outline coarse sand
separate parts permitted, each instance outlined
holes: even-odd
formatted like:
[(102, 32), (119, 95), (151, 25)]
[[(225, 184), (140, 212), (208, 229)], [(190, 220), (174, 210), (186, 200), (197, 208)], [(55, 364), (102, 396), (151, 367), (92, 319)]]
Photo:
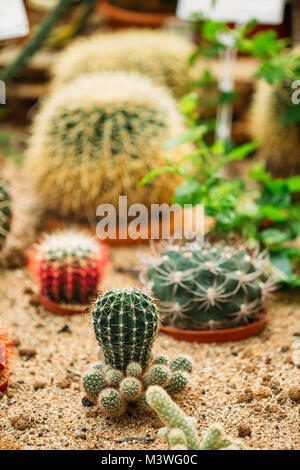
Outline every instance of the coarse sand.
[[(80, 378), (97, 359), (97, 348), (88, 314), (63, 317), (47, 312), (39, 304), (36, 288), (26, 269), (0, 272), (0, 323), (8, 329), (15, 346), (15, 353), (11, 366), (10, 384), (6, 393), (0, 395), (0, 437), (18, 443), (26, 449), (144, 449), (166, 449), (166, 444), (159, 439), (156, 432), (160, 424), (156, 417), (144, 415), (134, 409), (121, 418), (113, 419), (102, 416), (95, 406), (83, 406)], [(172, 357), (179, 353), (186, 353), (194, 356), (195, 366), (187, 392), (176, 399), (185, 412), (197, 419), (199, 432), (203, 433), (211, 422), (221, 422), (229, 433), (236, 437), (240, 436), (250, 449), (300, 449), (299, 418), (299, 395), (290, 393), (299, 387), (299, 368), (291, 361), (291, 346), (300, 336), (300, 309), (299, 296), (279, 292), (270, 306), (271, 318), (264, 332), (259, 336), (240, 342), (220, 344), (203, 344), (180, 342), (160, 333), (154, 344), (154, 353), (166, 352)], [(112, 248), (112, 263), (102, 283), (101, 289), (130, 286), (141, 287), (134, 267), (139, 264), (137, 255), (138, 251), (147, 249), (140, 247)], [(132, 437), (145, 438), (145, 441), (118, 442), (117, 440)]]

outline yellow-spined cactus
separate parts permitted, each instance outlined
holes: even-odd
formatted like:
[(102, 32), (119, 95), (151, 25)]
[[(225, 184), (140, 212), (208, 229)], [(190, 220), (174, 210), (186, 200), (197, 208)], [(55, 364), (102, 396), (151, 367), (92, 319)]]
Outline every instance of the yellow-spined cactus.
[(262, 80), (258, 82), (256, 91), (254, 95), (250, 116), (250, 132), (253, 138), (260, 140), (260, 155), (267, 161), (269, 169), (278, 176), (287, 176), (300, 172), (300, 104), (293, 103), (292, 98), (295, 90), (292, 86), (294, 78), (300, 59), (300, 48), (296, 47), (291, 53), (287, 55), (287, 65), (291, 73), (282, 80), (276, 81), (272, 86)]
[[(154, 203), (169, 202), (174, 189), (178, 182), (173, 176), (165, 175), (147, 186), (138, 188), (137, 184), (147, 173), (163, 164), (165, 156), (162, 146), (165, 140), (178, 136), (183, 130), (183, 122), (175, 101), (165, 88), (154, 85), (151, 80), (134, 73), (116, 72), (106, 72), (82, 76), (57, 90), (47, 98), (35, 119), (27, 154), (27, 172), (46, 209), (57, 216), (74, 216), (83, 218), (88, 215), (95, 215), (98, 204), (109, 203), (117, 207), (120, 195), (128, 196), (128, 204), (142, 203), (148, 206)], [(171, 158), (184, 155), (186, 149), (180, 148), (169, 153)]]
[(98, 34), (90, 38), (86, 38), (75, 41), (62, 53), (60, 59), (56, 61), (53, 69), (54, 81), (54, 88), (59, 84), (67, 82), (84, 73), (91, 73), (105, 71), (129, 71), (138, 72), (151, 78), (156, 84), (167, 86), (177, 98), (181, 96), (187, 91), (189, 79), (187, 61), (194, 48), (193, 44), (187, 39), (173, 32), (161, 31), (139, 30), (132, 29), (114, 33)]

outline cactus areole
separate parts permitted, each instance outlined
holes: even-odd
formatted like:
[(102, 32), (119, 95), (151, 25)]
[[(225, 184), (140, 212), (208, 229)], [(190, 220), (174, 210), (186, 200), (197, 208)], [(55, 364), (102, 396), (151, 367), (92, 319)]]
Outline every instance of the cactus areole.
[(147, 367), (150, 357), (151, 347), (159, 327), (159, 315), (155, 300), (138, 289), (127, 288), (129, 289), (116, 289), (110, 290), (99, 296), (95, 302), (92, 309), (92, 316), (95, 334), (97, 340), (105, 356), (106, 362), (117, 369), (125, 371), (129, 363), (133, 361), (138, 363), (142, 366), (143, 370)]

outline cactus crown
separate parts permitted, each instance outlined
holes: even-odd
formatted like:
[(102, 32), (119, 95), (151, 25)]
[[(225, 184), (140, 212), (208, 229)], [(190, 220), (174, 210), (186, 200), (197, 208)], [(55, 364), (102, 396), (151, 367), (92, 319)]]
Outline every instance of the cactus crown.
[(92, 316), (95, 334), (97, 340), (105, 355), (106, 362), (115, 368), (124, 371), (130, 362), (137, 362), (145, 369), (149, 361), (152, 344), (158, 330), (159, 322), (159, 316), (157, 307), (154, 299), (138, 289), (127, 288), (129, 289), (116, 289), (110, 290), (99, 296), (95, 302), (92, 309)]
[[(100, 203), (109, 203), (118, 206), (120, 194), (128, 196), (128, 204), (137, 203), (149, 204), (168, 200), (176, 183), (176, 177), (170, 186), (169, 177), (163, 176), (159, 183), (151, 183), (149, 187), (137, 188), (137, 184), (146, 173), (161, 165), (164, 161), (164, 155), (161, 148), (164, 141), (169, 138), (174, 137), (183, 130), (183, 123), (175, 101), (164, 88), (155, 85), (148, 79), (139, 75), (120, 72), (104, 72), (100, 74), (83, 75), (69, 84), (55, 90), (45, 103), (36, 117), (31, 140), (28, 150), (27, 165), (28, 175), (48, 210), (53, 211), (60, 216), (72, 216), (78, 219), (90, 214), (94, 217), (96, 209)], [(183, 149), (172, 151), (172, 156), (183, 155)], [(163, 185), (163, 178), (168, 183)]]
[(7, 235), (9, 228), (9, 221), (11, 201), (8, 192), (8, 185), (2, 178), (0, 174), (0, 247)]
[(57, 302), (74, 303), (88, 303), (92, 296), (96, 294), (97, 290), (97, 286), (104, 267), (107, 262), (107, 254), (106, 247), (98, 242), (95, 238), (83, 232), (72, 230), (66, 230), (52, 234), (47, 235), (40, 245), (37, 245), (35, 254), (38, 274), (41, 287), (41, 294), (53, 301)]
[(273, 287), (271, 282), (267, 281), (266, 272), (267, 261), (264, 255), (252, 255), (243, 249), (239, 249), (229, 246), (215, 246), (207, 245), (203, 247), (197, 243), (179, 246), (171, 246), (155, 259), (150, 261), (147, 273), (152, 292), (160, 301), (160, 307), (169, 324), (188, 329), (215, 329), (247, 324), (255, 320), (262, 311), (266, 296)]
[(53, 69), (54, 81), (54, 86), (60, 85), (69, 81), (84, 73), (92, 73), (102, 71), (113, 71), (120, 70), (128, 72), (138, 72), (151, 78), (156, 84), (166, 86), (179, 98), (187, 91), (189, 78), (187, 71), (187, 61), (194, 48), (190, 41), (177, 34), (165, 31), (137, 30), (127, 30), (109, 34), (99, 34), (87, 39), (80, 39), (71, 44), (56, 62)]

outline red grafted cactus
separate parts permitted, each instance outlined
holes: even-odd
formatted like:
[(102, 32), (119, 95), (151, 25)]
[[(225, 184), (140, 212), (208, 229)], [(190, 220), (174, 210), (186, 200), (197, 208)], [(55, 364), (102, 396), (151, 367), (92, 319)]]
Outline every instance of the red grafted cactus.
[(9, 371), (8, 367), (9, 363), (9, 360), (11, 356), (12, 346), (9, 342), (6, 334), (5, 331), (0, 328), (0, 391), (3, 392), (6, 390), (8, 382), (9, 375)]
[(56, 303), (79, 304), (86, 304), (97, 294), (97, 288), (103, 274), (104, 269), (108, 262), (108, 250), (106, 246), (91, 236), (83, 232), (72, 230), (64, 230), (46, 236), (44, 240), (35, 248), (32, 255), (31, 264), (32, 269), (40, 284), (40, 292), (42, 296)]

